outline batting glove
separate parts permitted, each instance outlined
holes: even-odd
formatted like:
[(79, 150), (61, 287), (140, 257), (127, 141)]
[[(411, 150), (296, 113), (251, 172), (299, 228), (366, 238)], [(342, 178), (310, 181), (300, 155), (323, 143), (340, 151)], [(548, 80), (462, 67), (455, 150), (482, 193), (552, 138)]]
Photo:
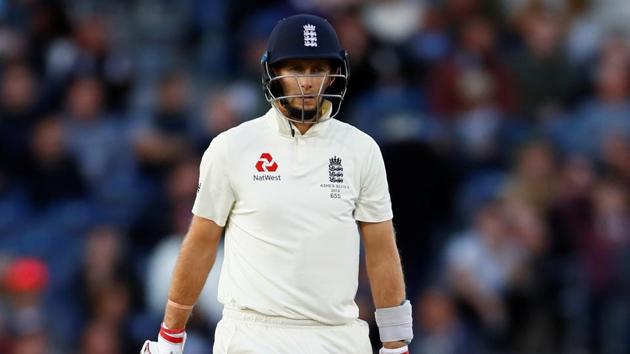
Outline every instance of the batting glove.
[(139, 354), (183, 354), (184, 346), (186, 338), (186, 333), (184, 329), (174, 330), (169, 329), (162, 323), (157, 342), (146, 340)]

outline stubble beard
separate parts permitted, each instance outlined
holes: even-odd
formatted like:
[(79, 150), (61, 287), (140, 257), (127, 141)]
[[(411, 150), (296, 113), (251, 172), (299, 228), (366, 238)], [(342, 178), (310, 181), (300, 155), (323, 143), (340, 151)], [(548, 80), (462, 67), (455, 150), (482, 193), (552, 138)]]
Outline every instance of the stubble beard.
[[(297, 120), (304, 120), (305, 123), (314, 122), (316, 121), (318, 112), (317, 108), (313, 109), (307, 109), (297, 108), (291, 105), (285, 100), (281, 103), (282, 106), (287, 112), (290, 117)], [(320, 97), (320, 102), (319, 107), (321, 112), (322, 107), (321, 99)]]

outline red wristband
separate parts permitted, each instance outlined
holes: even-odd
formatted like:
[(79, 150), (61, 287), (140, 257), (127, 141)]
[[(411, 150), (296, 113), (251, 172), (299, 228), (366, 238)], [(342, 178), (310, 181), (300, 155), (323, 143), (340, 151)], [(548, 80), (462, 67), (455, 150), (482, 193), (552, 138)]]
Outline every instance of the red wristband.
[(162, 323), (159, 334), (161, 337), (170, 342), (176, 344), (182, 343), (184, 339), (184, 329), (170, 329), (168, 328)]

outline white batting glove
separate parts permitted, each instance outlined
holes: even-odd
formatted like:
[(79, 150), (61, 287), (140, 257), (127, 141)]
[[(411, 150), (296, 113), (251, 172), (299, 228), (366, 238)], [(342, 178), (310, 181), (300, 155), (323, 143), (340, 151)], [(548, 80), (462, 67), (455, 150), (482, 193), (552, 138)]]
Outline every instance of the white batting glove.
[(146, 340), (139, 354), (183, 354), (184, 346), (186, 338), (186, 332), (183, 330), (171, 330), (167, 328), (162, 323), (157, 342)]
[(392, 349), (385, 348), (381, 348), (379, 351), (379, 354), (409, 354), (409, 351), (408, 346), (403, 346), (403, 347)]

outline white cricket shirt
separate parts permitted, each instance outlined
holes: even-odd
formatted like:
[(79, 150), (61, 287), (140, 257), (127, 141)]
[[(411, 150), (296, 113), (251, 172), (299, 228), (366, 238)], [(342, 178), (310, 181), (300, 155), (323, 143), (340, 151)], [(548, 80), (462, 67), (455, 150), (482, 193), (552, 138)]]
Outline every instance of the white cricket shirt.
[(316, 124), (303, 135), (295, 128), (293, 137), (289, 122), (273, 107), (264, 116), (244, 123), (221, 134), (212, 140), (201, 161), (198, 194), (193, 207), (194, 214), (226, 227), (224, 259), (219, 283), (218, 298), (226, 307), (253, 310), (269, 316), (280, 316), (292, 319), (309, 319), (328, 324), (348, 323), (358, 317), (358, 308), (354, 301), (357, 290), (360, 238), (356, 221), (379, 222), (392, 219), (391, 205), (383, 159), (378, 146), (372, 138), (350, 125), (331, 118)]

